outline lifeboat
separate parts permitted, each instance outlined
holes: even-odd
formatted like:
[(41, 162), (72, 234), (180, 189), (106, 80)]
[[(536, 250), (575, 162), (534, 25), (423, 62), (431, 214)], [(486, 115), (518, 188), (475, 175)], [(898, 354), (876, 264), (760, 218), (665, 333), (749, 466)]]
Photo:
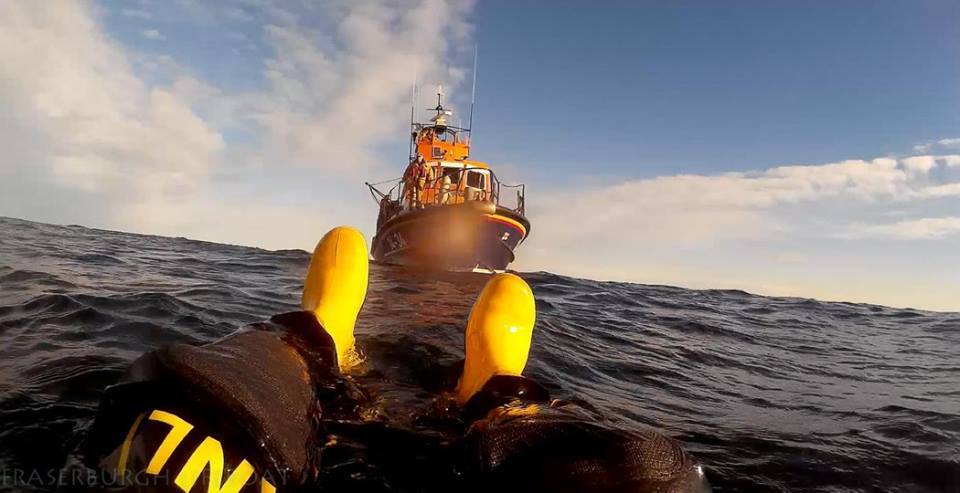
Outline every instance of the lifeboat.
[(373, 184), (366, 183), (379, 208), (376, 231), (371, 247), (373, 260), (383, 263), (452, 271), (501, 272), (515, 259), (515, 250), (530, 234), (530, 223), (525, 216), (525, 185), (508, 185), (501, 183), (494, 171), (485, 163), (470, 159), (470, 129), (448, 125), (452, 112), (443, 107), (443, 91), (437, 90), (437, 107), (428, 109), (436, 113), (427, 123), (416, 123), (411, 117), (411, 139), (408, 165), (401, 178)]

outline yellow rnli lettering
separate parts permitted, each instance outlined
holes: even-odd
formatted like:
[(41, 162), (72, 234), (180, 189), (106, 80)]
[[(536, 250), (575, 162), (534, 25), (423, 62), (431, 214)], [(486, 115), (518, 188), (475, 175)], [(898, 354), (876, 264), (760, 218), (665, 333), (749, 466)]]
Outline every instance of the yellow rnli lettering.
[(153, 410), (148, 419), (154, 421), (158, 421), (170, 425), (171, 428), (147, 466), (146, 472), (157, 476), (176, 448), (193, 428), (193, 426), (181, 418), (168, 412), (157, 410)]
[(254, 472), (253, 466), (244, 459), (221, 486), (221, 480), (223, 475), (224, 461), (223, 449), (219, 441), (207, 436), (203, 441), (194, 451), (173, 482), (185, 492), (190, 492), (203, 470), (209, 465), (208, 493), (237, 493), (246, 483)]
[(275, 493), (276, 489), (274, 485), (269, 482), (266, 478), (262, 478), (260, 486), (260, 493)]
[[(248, 482), (255, 472), (254, 467), (246, 460), (242, 460), (229, 476), (226, 482), (222, 482), (225, 458), (221, 443), (208, 435), (191, 454), (175, 478), (174, 483), (185, 492), (189, 492), (195, 485), (204, 469), (209, 465), (207, 493), (238, 493)], [(159, 474), (177, 448), (195, 426), (171, 413), (154, 409), (146, 419), (168, 424), (171, 428), (146, 467), (146, 472), (155, 475)], [(135, 421), (128, 432), (127, 437), (122, 447), (118, 468), (122, 470), (126, 467), (127, 458), (132, 440), (138, 429), (144, 415), (140, 415)], [(276, 487), (265, 478), (261, 478), (259, 489), (260, 493), (276, 493)]]
[(136, 432), (146, 413), (142, 413), (137, 416), (127, 434), (122, 444), (117, 466), (117, 473), (122, 475), (126, 470), (130, 447)]

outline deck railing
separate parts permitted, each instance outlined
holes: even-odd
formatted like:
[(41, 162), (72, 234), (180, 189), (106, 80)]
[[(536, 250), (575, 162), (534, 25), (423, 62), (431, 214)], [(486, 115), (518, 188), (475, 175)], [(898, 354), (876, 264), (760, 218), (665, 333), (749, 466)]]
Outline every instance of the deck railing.
[[(462, 180), (457, 183), (445, 183), (439, 179), (430, 181), (422, 180), (418, 183), (408, 182), (401, 178), (372, 184), (366, 183), (374, 199), (381, 206), (381, 217), (385, 213), (392, 216), (405, 210), (462, 203), (470, 201), (487, 201), (525, 216), (525, 184), (509, 185), (501, 184), (491, 170), (490, 175), (491, 181), (489, 190), (467, 186)], [(393, 184), (385, 193), (376, 187)]]
[(496, 182), (496, 191), (497, 199), (496, 203), (502, 207), (507, 208), (525, 216), (525, 184), (510, 185), (506, 185)]

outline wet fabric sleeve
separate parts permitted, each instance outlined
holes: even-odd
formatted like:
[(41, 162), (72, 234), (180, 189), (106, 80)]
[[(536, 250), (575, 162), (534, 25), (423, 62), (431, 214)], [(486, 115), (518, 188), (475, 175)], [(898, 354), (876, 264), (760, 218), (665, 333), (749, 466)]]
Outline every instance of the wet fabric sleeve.
[(175, 344), (144, 355), (131, 366), (122, 382), (108, 389), (89, 435), (86, 451), (87, 461), (118, 475), (122, 489), (138, 491), (209, 491), (250, 491), (270, 492), (281, 486), (309, 483), (316, 474), (315, 444), (320, 430), (321, 410), (317, 396), (338, 384), (338, 374), (333, 344), (312, 315), (304, 311), (275, 316), (270, 323), (252, 325), (214, 343), (199, 347)]
[[(673, 492), (696, 493), (710, 491), (708, 483), (695, 459), (684, 451), (676, 441), (652, 431), (638, 433), (610, 429), (586, 421), (560, 408), (552, 408), (544, 391), (540, 392), (524, 377), (494, 377), (466, 408), (475, 413), (482, 409), (479, 401), (497, 406), (486, 408), (486, 416), (473, 422), (458, 448), (459, 462), (466, 489), (471, 491), (632, 492)], [(522, 391), (518, 398), (509, 399), (511, 392)]]
[(205, 414), (197, 414), (191, 409), (165, 405), (144, 411), (136, 416), (123, 441), (100, 461), (100, 466), (114, 474), (103, 486), (109, 490), (165, 492), (172, 491), (271, 492), (284, 482), (260, 455), (254, 452), (249, 441), (214, 422)]

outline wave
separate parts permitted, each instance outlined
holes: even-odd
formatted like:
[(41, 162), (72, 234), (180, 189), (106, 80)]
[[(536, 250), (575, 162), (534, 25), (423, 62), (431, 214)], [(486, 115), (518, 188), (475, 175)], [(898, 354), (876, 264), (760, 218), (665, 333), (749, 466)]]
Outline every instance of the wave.
[[(955, 445), (960, 442), (960, 364), (955, 349), (960, 341), (960, 315), (796, 298), (764, 297), (738, 290), (699, 290), (573, 278), (547, 272), (522, 273), (537, 296), (538, 322), (527, 372), (559, 397), (579, 404), (585, 414), (610, 426), (626, 429), (658, 428), (676, 437), (707, 464), (708, 475), (717, 491), (958, 491), (960, 481)], [(165, 238), (0, 218), (0, 373), (0, 466), (58, 470), (71, 462), (104, 387), (115, 381), (129, 362), (147, 350), (175, 342), (201, 344), (221, 338), (241, 326), (297, 307), (308, 254), (300, 250), (271, 251), (176, 238)], [(472, 303), (488, 277), (480, 274), (424, 275), (408, 269), (373, 264), (368, 295), (357, 328), (357, 339), (366, 361), (356, 381), (378, 397), (371, 416), (401, 421), (412, 434), (421, 432), (416, 416), (429, 411), (434, 396), (453, 386), (462, 352), (463, 328)]]

